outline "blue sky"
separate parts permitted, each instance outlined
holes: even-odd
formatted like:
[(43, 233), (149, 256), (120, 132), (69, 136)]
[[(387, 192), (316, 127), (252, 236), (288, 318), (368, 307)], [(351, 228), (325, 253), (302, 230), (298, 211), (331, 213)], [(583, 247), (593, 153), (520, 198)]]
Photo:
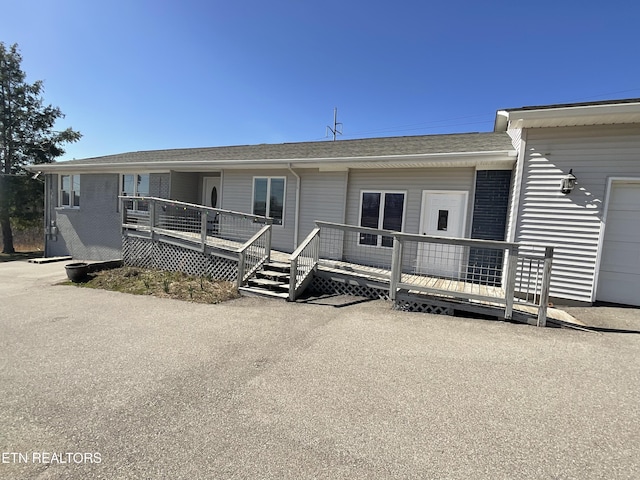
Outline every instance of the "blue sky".
[(581, 1), (451, 1), (306, 0), (166, 1), (4, 0), (0, 42), (20, 45), (28, 81), (45, 80), (45, 100), (60, 107), (67, 116), (58, 127), (71, 126), (84, 134), (81, 141), (68, 147), (64, 159), (90, 157), (135, 150), (323, 140), (337, 106), (344, 139), (385, 136), (491, 131), (496, 109), (520, 106), (633, 97), (640, 97), (640, 30), (637, 26), (640, 4), (634, 1), (585, 2)]

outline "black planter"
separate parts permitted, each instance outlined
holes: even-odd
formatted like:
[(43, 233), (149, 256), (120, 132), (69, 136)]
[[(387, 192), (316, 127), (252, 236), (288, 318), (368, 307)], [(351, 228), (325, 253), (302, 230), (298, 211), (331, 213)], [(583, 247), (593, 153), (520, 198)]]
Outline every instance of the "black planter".
[(77, 283), (81, 282), (85, 280), (87, 276), (89, 268), (89, 264), (82, 262), (78, 263), (72, 263), (65, 266), (66, 272), (69, 279), (73, 282)]

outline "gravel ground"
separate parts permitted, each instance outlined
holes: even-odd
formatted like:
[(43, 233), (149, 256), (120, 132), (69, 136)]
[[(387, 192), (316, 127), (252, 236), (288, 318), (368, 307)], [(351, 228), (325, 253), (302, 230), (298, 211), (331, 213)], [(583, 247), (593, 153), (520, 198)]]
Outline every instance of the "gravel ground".
[(125, 479), (134, 478), (301, 479), (305, 478), (420, 479), (640, 479), (640, 335), (629, 333), (590, 333), (561, 329), (544, 329), (508, 323), (391, 311), (384, 302), (358, 302), (345, 297), (299, 304), (245, 297), (218, 305), (205, 305), (50, 284), (61, 278), (62, 265), (34, 265), (16, 262), (0, 265), (0, 479)]

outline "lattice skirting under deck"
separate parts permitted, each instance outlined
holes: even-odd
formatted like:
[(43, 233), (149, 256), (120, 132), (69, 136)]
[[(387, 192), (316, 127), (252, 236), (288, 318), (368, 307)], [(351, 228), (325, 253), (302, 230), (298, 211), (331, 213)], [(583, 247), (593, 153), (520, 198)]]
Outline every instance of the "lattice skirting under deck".
[[(322, 272), (318, 272), (314, 277), (310, 285), (307, 290), (312, 293), (319, 294), (331, 294), (348, 295), (376, 299), (390, 300), (389, 291), (384, 289), (356, 283), (323, 276)], [(454, 315), (454, 309), (451, 307), (430, 303), (423, 298), (415, 297), (406, 294), (401, 298), (396, 299), (393, 305), (393, 309), (410, 312), (414, 312), (444, 315)]]
[(123, 236), (123, 264), (130, 266), (137, 266), (143, 268), (152, 268), (170, 271), (178, 271), (193, 275), (211, 275), (214, 279), (233, 281), (237, 278), (238, 267), (236, 261), (213, 256), (185, 248), (148, 239), (128, 236)]
[(333, 294), (357, 296), (367, 298), (388, 300), (390, 299), (388, 290), (387, 290), (366, 285), (350, 283), (337, 280), (331, 278), (323, 277), (321, 273), (316, 273), (311, 283), (307, 289), (307, 291), (318, 294)]
[(403, 311), (424, 313), (440, 315), (454, 315), (454, 309), (450, 307), (430, 304), (418, 299), (414, 300), (408, 299), (396, 299), (393, 306), (393, 309)]

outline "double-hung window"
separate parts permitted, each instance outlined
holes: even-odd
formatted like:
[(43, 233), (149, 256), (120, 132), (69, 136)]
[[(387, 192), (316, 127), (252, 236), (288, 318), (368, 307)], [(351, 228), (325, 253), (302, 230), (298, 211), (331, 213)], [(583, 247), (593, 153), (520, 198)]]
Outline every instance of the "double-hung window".
[(72, 208), (76, 208), (80, 206), (80, 175), (60, 175), (60, 185), (59, 204), (61, 207)]
[(285, 191), (286, 180), (285, 177), (254, 177), (253, 182), (253, 214), (272, 217), (274, 225), (283, 225), (284, 213)]
[[(379, 191), (361, 191), (360, 226), (386, 230), (401, 231), (403, 226), (405, 202), (405, 192)], [(393, 246), (393, 237), (361, 233), (359, 240), (359, 244), (364, 245), (391, 247)]]

